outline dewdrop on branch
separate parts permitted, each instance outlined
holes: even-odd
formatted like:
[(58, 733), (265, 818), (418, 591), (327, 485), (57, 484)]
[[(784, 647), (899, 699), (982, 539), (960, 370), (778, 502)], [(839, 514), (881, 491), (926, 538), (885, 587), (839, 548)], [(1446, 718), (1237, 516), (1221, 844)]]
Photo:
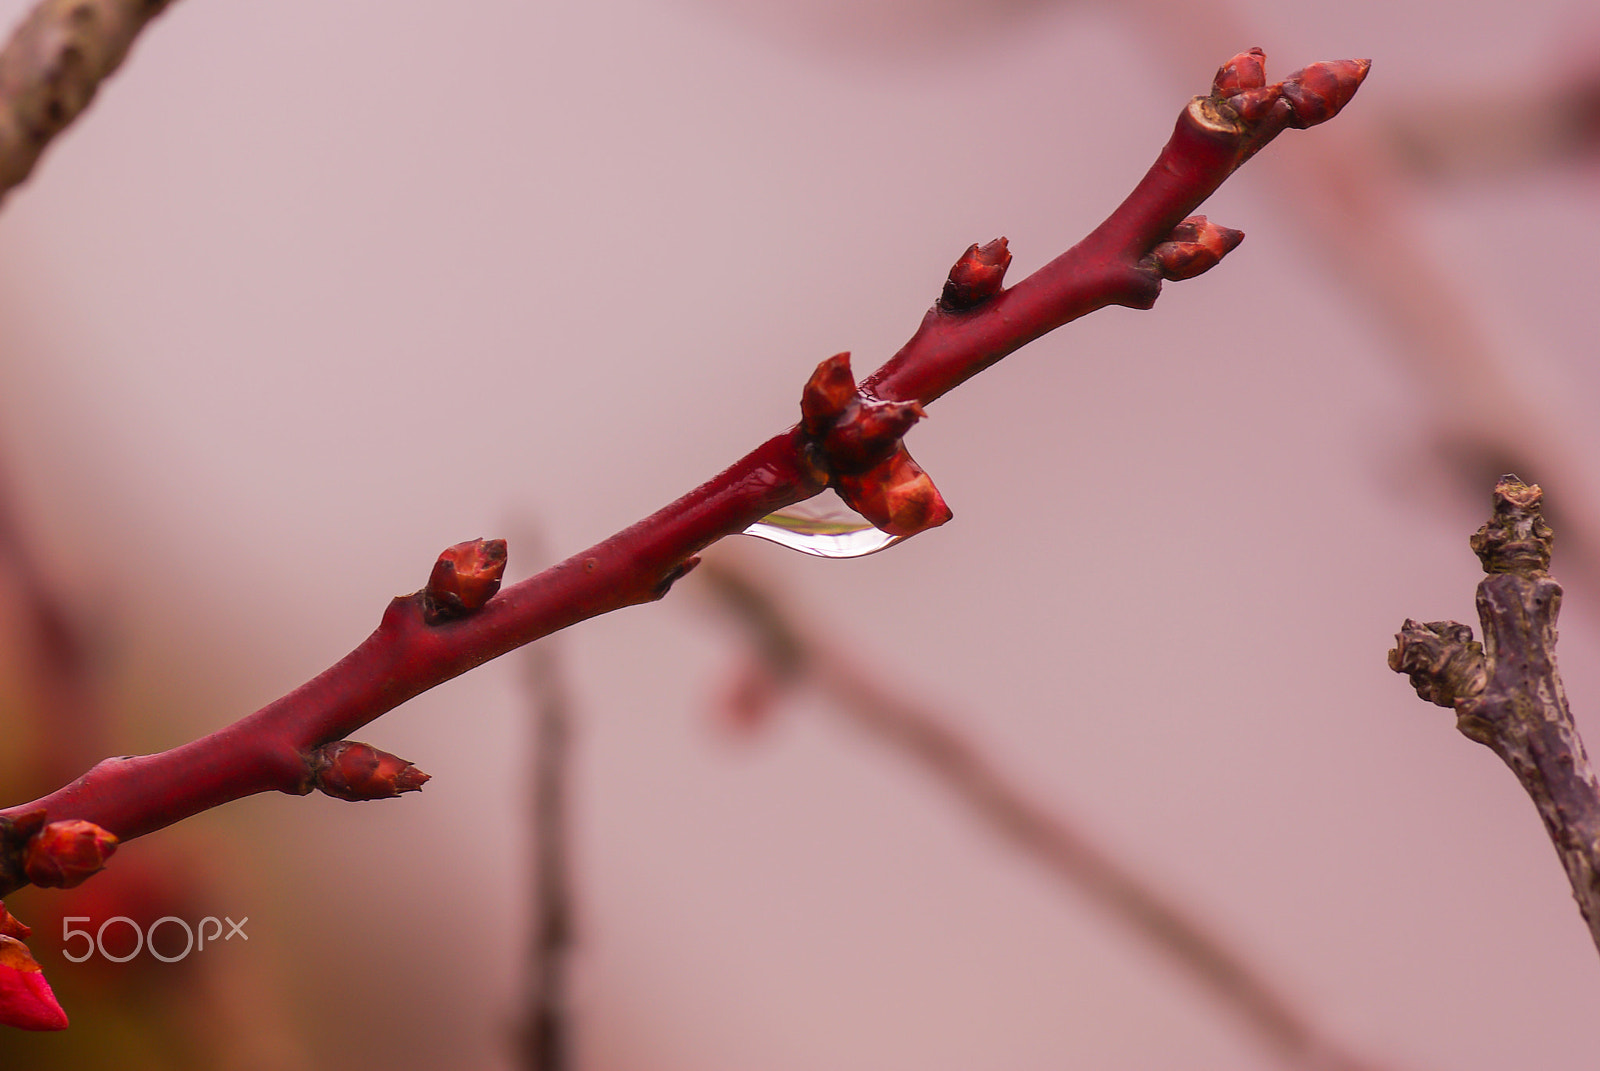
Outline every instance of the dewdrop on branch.
[(392, 754), (355, 741), (343, 740), (330, 743), (313, 751), (309, 758), (313, 786), (328, 795), (348, 801), (363, 801), (395, 797), (405, 792), (418, 791), (431, 778), (411, 763)]
[(24, 870), (29, 881), (38, 886), (50, 888), (69, 888), (80, 884), (105, 867), (107, 861), (117, 848), (118, 837), (89, 821), (74, 819), (47, 823), (29, 842), (24, 855)]

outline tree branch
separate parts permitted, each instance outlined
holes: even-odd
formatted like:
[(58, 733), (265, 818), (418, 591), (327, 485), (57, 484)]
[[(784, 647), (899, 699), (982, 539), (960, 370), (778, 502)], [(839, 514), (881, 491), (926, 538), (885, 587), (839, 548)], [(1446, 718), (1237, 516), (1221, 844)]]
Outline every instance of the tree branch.
[(818, 377), (838, 375), (837, 362), (825, 362), (807, 391), (806, 420), (760, 446), (720, 475), (635, 525), (454, 617), (431, 624), (424, 611), (437, 605), (438, 568), (428, 590), (392, 601), (375, 632), (343, 660), (289, 695), (208, 736), (159, 754), (106, 759), (74, 782), (38, 800), (0, 811), (0, 896), (28, 880), (23, 858), (42, 821), (83, 820), (126, 841), (223, 803), (269, 789), (302, 795), (319, 784), (314, 754), (416, 695), (499, 655), (589, 617), (660, 598), (696, 561), (697, 551), (777, 510), (849, 480), (897, 521), (903, 490), (932, 489), (898, 444), (897, 421), (1038, 336), (1106, 304), (1149, 308), (1165, 279), (1187, 278), (1215, 264), (1238, 237), (1189, 214), (1238, 167), (1285, 128), (1311, 126), (1332, 117), (1351, 98), (1370, 66), (1365, 60), (1313, 64), (1280, 83), (1266, 85), (1258, 49), (1225, 64), (1210, 95), (1194, 99), (1181, 113), (1171, 138), (1133, 194), (1088, 238), (1009, 290), (981, 288), (975, 306), (933, 308), (906, 347), (859, 388), (857, 400), (841, 408)]
[[(1142, 877), (1064, 814), (1034, 798), (987, 755), (981, 745), (951, 721), (884, 684), (815, 629), (803, 627), (772, 592), (762, 587), (750, 574), (719, 559), (702, 571), (719, 605), (743, 625), (762, 662), (760, 695), (738, 696), (765, 707), (778, 686), (808, 682), (829, 699), (838, 715), (923, 770), (990, 831), (1042, 866), (1061, 883), (1082, 892), (1186, 970), (1193, 979), (1234, 1013), (1289, 1066), (1334, 1071), (1379, 1071), (1381, 1066), (1356, 1055), (1321, 1031), (1295, 1001), (1179, 901)], [(759, 713), (752, 709), (739, 712), (746, 719)]]
[(1600, 950), (1600, 786), (1573, 721), (1555, 661), (1556, 622), (1562, 595), (1561, 586), (1547, 574), (1554, 536), (1540, 513), (1542, 489), (1506, 475), (1494, 489), (1494, 515), (1470, 541), (1488, 576), (1478, 585), (1477, 604), (1484, 635), (1482, 646), (1473, 640), (1470, 627), (1451, 622), (1405, 622), (1388, 657), (1391, 669), (1408, 675), (1422, 699), (1457, 710), (1459, 731), (1490, 748), (1512, 769), (1537, 808), (1566, 871), (1576, 900)]
[(138, 33), (168, 6), (171, 0), (42, 0), (19, 25), (0, 55), (0, 199), (27, 179), (48, 143), (88, 107), (100, 83), (120, 66)]

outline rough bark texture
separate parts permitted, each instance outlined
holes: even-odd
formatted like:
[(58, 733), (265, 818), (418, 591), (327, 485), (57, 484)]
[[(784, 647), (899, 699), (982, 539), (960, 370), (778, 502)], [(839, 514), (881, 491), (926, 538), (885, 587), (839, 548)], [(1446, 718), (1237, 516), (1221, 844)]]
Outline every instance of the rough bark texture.
[(1495, 515), (1471, 540), (1488, 576), (1478, 586), (1477, 605), (1484, 636), (1480, 649), (1468, 627), (1451, 622), (1405, 623), (1389, 656), (1390, 668), (1409, 675), (1422, 698), (1456, 710), (1461, 733), (1493, 750), (1511, 768), (1537, 808), (1566, 871), (1576, 899), (1598, 949), (1600, 945), (1600, 787), (1570, 712), (1555, 660), (1556, 623), (1563, 589), (1548, 574), (1553, 537), (1540, 512), (1542, 490), (1508, 475), (1495, 487)]
[(169, 0), (44, 0), (22, 21), (0, 55), (0, 199), (29, 176), (47, 144), (87, 108), (101, 82), (119, 67), (140, 31), (168, 6)]

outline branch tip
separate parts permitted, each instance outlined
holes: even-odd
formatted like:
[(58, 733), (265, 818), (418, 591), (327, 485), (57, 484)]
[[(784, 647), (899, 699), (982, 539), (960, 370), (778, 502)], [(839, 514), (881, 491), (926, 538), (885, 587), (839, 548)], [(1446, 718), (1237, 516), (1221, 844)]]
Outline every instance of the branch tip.
[(466, 616), (482, 608), (499, 589), (507, 561), (507, 547), (504, 539), (475, 539), (448, 547), (440, 556), (421, 595), (424, 620), (432, 626)]
[(1538, 484), (1526, 484), (1512, 473), (1501, 477), (1493, 492), (1493, 516), (1471, 537), (1470, 545), (1479, 558), (1486, 573), (1513, 573), (1526, 576), (1542, 575), (1547, 572), (1553, 551), (1553, 532), (1545, 522), (1541, 509), (1543, 493)]
[(1006, 237), (1000, 237), (988, 243), (971, 245), (950, 270), (938, 303), (938, 307), (948, 312), (966, 311), (985, 302), (1001, 292), (1004, 276), (1012, 260)]
[(308, 761), (314, 787), (331, 797), (356, 802), (396, 797), (405, 792), (418, 791), (431, 778), (411, 763), (392, 754), (357, 741), (341, 740), (324, 745), (310, 753)]
[(1314, 63), (1290, 75), (1282, 84), (1282, 94), (1293, 110), (1292, 125), (1298, 128), (1308, 128), (1333, 118), (1352, 98), (1370, 71), (1371, 59), (1356, 59)]

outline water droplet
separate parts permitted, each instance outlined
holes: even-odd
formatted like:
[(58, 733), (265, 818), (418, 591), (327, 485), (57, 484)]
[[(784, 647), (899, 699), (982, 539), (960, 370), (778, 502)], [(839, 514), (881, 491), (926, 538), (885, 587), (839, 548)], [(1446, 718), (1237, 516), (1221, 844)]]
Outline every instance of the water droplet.
[(829, 491), (768, 516), (745, 530), (743, 534), (756, 536), (805, 553), (830, 558), (854, 558), (874, 553), (900, 542), (902, 538), (881, 531), (852, 509), (833, 491)]

